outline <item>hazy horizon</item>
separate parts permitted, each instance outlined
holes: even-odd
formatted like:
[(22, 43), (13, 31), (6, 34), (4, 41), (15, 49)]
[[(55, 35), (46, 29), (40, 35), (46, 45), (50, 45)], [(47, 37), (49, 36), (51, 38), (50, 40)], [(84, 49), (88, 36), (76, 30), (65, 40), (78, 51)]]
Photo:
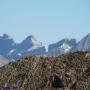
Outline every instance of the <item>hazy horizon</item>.
[(33, 35), (39, 40), (46, 46), (52, 43), (54, 43), (64, 38), (74, 38), (78, 40), (82, 39), (82, 38), (90, 32), (90, 0), (53, 0), (44, 0), (46, 1), (40, 0), (1, 0), (0, 3), (0, 36), (5, 33), (11, 36), (15, 41), (16, 42), (20, 42), (26, 38), (27, 36), (32, 35)]

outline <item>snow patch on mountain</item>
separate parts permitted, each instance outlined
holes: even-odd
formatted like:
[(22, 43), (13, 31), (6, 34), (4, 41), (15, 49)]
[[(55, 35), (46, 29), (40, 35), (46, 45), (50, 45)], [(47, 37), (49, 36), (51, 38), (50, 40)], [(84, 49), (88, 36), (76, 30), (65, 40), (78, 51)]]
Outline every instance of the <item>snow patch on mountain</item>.
[(71, 47), (66, 43), (63, 43), (59, 48), (63, 50), (65, 53), (69, 51), (70, 51)]
[(41, 48), (43, 46), (33, 46), (26, 51), (30, 51)]
[(10, 55), (16, 51), (13, 49), (9, 51), (8, 55)]
[(20, 53), (16, 54), (21, 57), (23, 55)]
[(33, 45), (38, 46), (42, 46), (42, 43), (39, 41), (33, 36), (31, 36), (31, 40)]

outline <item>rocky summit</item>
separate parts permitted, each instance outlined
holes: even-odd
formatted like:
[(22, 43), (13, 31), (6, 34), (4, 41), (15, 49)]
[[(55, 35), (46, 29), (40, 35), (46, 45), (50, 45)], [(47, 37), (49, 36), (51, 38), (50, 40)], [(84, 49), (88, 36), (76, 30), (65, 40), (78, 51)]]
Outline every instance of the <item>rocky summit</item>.
[(14, 90), (90, 90), (90, 53), (88, 52), (77, 52), (75, 53), (70, 53), (64, 54), (60, 56), (56, 57), (36, 57), (29, 56), (31, 57), (26, 57), (20, 60), (14, 62), (10, 62), (10, 63), (0, 68), (0, 90), (3, 88), (17, 88)]
[(2, 35), (4, 36), (0, 36), (0, 55), (1, 55), (6, 58), (12, 61), (15, 60), (19, 59), (25, 56), (31, 56), (35, 55), (38, 56), (42, 56), (46, 54), (46, 52), (45, 47), (41, 44), (43, 43), (38, 40), (32, 35), (31, 35), (27, 37), (20, 43), (15, 43), (13, 39), (9, 36), (6, 34)]

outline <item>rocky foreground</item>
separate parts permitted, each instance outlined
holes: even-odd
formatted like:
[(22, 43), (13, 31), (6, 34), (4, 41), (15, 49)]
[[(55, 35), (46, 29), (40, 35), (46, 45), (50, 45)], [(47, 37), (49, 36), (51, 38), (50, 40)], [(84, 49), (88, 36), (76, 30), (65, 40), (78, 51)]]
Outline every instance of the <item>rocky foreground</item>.
[(17, 89), (18, 90), (90, 90), (90, 53), (86, 52), (77, 52), (75, 53), (69, 53), (56, 57), (34, 57), (36, 56), (31, 57), (27, 57), (22, 59), (15, 62), (12, 62), (7, 65), (4, 66), (0, 68), (0, 90), (3, 88), (7, 87), (10, 88), (16, 87)]

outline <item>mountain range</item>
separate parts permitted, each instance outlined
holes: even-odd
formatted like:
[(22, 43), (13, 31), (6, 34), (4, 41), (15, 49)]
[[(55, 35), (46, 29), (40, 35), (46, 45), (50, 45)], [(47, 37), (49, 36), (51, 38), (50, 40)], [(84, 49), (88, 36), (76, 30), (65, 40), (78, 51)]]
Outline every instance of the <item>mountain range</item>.
[(90, 33), (87, 35), (78, 42), (77, 41), (76, 39), (71, 39), (65, 38), (61, 40), (58, 41), (58, 42), (48, 45), (48, 50), (46, 53), (46, 49), (44, 45), (32, 35), (31, 35), (26, 38), (20, 43), (15, 43), (15, 42), (9, 35), (5, 34), (2, 36), (0, 36), (0, 55), (10, 60), (11, 61), (19, 59), (23, 57), (30, 56), (56, 56), (66, 53), (70, 52), (85, 51), (90, 51)]

